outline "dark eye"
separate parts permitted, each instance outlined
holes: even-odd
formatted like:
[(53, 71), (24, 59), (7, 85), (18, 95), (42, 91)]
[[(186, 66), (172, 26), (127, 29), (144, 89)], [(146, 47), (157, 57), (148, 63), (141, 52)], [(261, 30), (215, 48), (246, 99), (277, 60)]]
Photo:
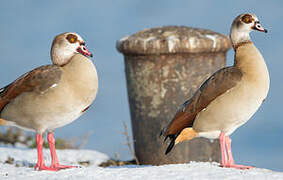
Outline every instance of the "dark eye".
[(77, 37), (76, 35), (72, 34), (68, 34), (66, 38), (70, 43), (76, 43), (78, 38)]
[(253, 22), (253, 17), (249, 14), (245, 14), (241, 19), (244, 23), (248, 24)]

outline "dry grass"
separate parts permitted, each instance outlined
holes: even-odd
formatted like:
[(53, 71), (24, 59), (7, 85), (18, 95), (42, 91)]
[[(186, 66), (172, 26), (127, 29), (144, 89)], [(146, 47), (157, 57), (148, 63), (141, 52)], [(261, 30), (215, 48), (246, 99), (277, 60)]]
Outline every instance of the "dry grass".
[(127, 125), (125, 121), (123, 121), (124, 130), (123, 135), (125, 135), (126, 139), (126, 144), (128, 147), (131, 154), (135, 160), (137, 165), (138, 165), (140, 164), (138, 159), (135, 153), (133, 147), (132, 149), (132, 144), (130, 140), (130, 135), (129, 137), (128, 129)]
[[(31, 133), (26, 133), (22, 130), (18, 128), (10, 127), (5, 130), (6, 131), (1, 131), (0, 134), (0, 143), (6, 144), (10, 144), (13, 146), (17, 145), (15, 144), (20, 144), (29, 148), (36, 148), (36, 142), (33, 134)], [(82, 136), (69, 139), (57, 138), (56, 139), (56, 143), (55, 145), (56, 149), (82, 149), (86, 144), (88, 140), (90, 133), (86, 133), (86, 134)], [(44, 145), (44, 149), (49, 147), (48, 142), (45, 141), (43, 147)]]

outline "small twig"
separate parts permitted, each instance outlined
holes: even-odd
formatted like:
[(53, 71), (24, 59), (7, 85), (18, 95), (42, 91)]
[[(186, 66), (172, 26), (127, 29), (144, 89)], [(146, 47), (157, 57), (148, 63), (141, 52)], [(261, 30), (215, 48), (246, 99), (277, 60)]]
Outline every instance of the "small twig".
[(130, 151), (130, 152), (134, 158), (136, 162), (137, 166), (138, 165), (140, 164), (138, 159), (131, 145), (130, 137), (128, 132), (128, 128), (126, 122), (124, 121), (123, 120), (124, 132), (123, 134), (126, 136), (126, 144), (128, 147)]
[(115, 152), (115, 159), (118, 161), (120, 161), (120, 156), (118, 152)]
[(69, 140), (69, 144), (70, 148), (75, 149), (83, 149), (87, 143), (88, 141), (89, 136), (93, 133), (90, 131), (82, 135), (77, 137), (73, 137)]
[[(4, 131), (5, 132), (0, 131), (0, 143), (7, 144), (11, 144), (14, 146), (18, 143), (20, 143), (26, 146), (27, 147), (32, 148), (36, 147), (36, 143), (34, 139), (32, 134), (28, 133), (24, 133), (21, 129), (10, 127), (9, 128)], [(78, 145), (73, 144), (74, 140), (67, 140), (60, 138), (56, 138), (56, 148), (63, 149), (75, 149), (82, 148), (87, 143), (88, 137), (90, 133), (87, 134), (79, 138), (77, 138), (77, 142), (80, 142), (80, 144)], [(45, 142), (44, 145), (45, 148), (47, 148), (49, 143)]]
[(88, 133), (87, 131), (87, 133), (83, 135), (81, 143), (78, 148), (79, 149), (83, 149), (86, 145), (88, 141), (89, 137), (89, 136), (93, 133), (89, 131)]

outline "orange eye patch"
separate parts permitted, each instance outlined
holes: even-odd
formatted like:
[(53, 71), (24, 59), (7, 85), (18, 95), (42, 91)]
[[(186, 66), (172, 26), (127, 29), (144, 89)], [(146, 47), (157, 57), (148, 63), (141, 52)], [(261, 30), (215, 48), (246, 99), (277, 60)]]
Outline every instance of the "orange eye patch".
[(245, 14), (241, 19), (243, 22), (247, 24), (253, 22), (254, 19), (253, 18), (250, 14)]
[(70, 43), (74, 43), (77, 42), (77, 38), (78, 39), (76, 35), (72, 34), (68, 34), (66, 38)]

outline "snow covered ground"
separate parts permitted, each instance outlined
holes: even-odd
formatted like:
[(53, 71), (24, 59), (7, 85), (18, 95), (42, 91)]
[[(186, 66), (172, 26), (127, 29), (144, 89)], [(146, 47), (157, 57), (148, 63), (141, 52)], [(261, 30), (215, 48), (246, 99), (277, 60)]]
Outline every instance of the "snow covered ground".
[[(67, 179), (77, 180), (81, 179), (86, 180), (91, 179), (106, 180), (111, 179), (120, 180), (124, 179), (135, 180), (160, 179), (165, 180), (170, 179), (175, 180), (188, 179), (192, 180), (196, 179), (219, 180), (225, 179), (230, 180), (237, 180), (244, 179), (251, 180), (255, 179), (258, 180), (265, 179), (263, 180), (274, 179), (283, 179), (283, 173), (264, 169), (238, 170), (218, 167), (218, 163), (201, 163), (193, 162), (189, 164), (164, 165), (162, 166), (133, 166), (109, 167), (105, 168), (99, 167), (97, 165), (109, 159), (107, 155), (96, 151), (88, 150), (58, 150), (59, 160), (64, 164), (68, 164), (79, 165), (79, 162), (90, 162), (90, 166), (86, 167), (82, 166), (81, 168), (62, 170), (58, 172), (36, 171), (29, 166), (36, 163), (36, 150), (8, 148), (0, 148), (0, 179), (29, 180), (34, 180), (45, 179), (51, 180), (60, 179), (58, 180)], [(46, 148), (44, 152), (47, 164), (50, 164), (49, 152)], [(12, 164), (5, 163), (9, 158), (11, 162), (11, 158), (13, 158)]]

